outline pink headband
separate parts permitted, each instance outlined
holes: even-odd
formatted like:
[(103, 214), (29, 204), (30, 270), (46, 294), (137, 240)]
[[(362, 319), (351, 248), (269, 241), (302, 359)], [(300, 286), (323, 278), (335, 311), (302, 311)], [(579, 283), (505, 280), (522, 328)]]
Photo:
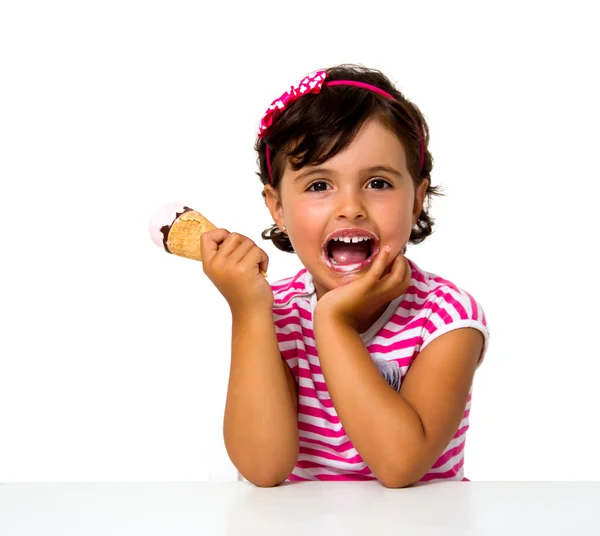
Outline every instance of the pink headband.
[[(325, 82), (327, 75), (326, 71), (319, 71), (314, 74), (305, 78), (295, 86), (293, 86), (279, 98), (273, 101), (261, 119), (258, 134), (258, 138), (263, 138), (269, 128), (277, 117), (293, 102), (300, 97), (308, 93), (319, 93), (323, 85), (331, 86), (340, 85), (349, 85), (363, 88), (374, 92), (391, 99), (394, 100), (393, 96), (378, 87), (362, 82), (351, 80), (336, 80)], [(409, 111), (405, 110), (411, 118), (419, 135), (420, 151), (420, 167), (422, 171), (424, 160), (424, 144), (422, 135), (418, 125)], [(270, 146), (266, 145), (266, 159), (270, 182), (272, 181)]]

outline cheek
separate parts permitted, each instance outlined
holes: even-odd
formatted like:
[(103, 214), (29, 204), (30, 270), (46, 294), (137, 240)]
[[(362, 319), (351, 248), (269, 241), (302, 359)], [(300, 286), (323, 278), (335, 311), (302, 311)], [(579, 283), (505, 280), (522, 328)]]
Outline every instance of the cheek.
[(407, 226), (412, 227), (412, 212), (413, 204), (405, 198), (399, 198), (391, 197), (379, 199), (371, 205), (370, 211), (374, 220), (379, 222), (387, 227), (398, 229), (403, 229)]
[(325, 203), (312, 201), (299, 201), (288, 207), (286, 214), (290, 222), (290, 228), (297, 227), (301, 227), (309, 233), (314, 230), (316, 232), (321, 232), (325, 221), (329, 215), (328, 209)]
[(307, 215), (319, 216), (319, 215), (328, 213), (331, 207), (329, 205), (326, 201), (314, 199), (306, 198), (297, 202), (296, 205), (298, 212)]

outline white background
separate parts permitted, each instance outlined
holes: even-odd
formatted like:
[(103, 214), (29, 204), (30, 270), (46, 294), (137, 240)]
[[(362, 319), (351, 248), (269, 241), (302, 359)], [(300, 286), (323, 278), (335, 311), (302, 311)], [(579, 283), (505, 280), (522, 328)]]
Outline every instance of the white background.
[(149, 216), (165, 201), (179, 200), (201, 211), (216, 224), (250, 236), (270, 254), (269, 280), (287, 277), (300, 268), (299, 261), (260, 239), (260, 232), (272, 223), (261, 197), (253, 146), (259, 119), (270, 102), (310, 71), (348, 61), (382, 69), (422, 110), (430, 124), (434, 184), (442, 184), (447, 196), (433, 202), (438, 231), (422, 245), (410, 247), (407, 255), (426, 270), (436, 272), (466, 289), (483, 304), (492, 334), (490, 352), (476, 376), (465, 469), (471, 480), (600, 480), (598, 423), (600, 357), (596, 337), (599, 314), (597, 235), (599, 85), (597, 80), (599, 40), (594, 2), (279, 2), (216, 3), (165, 1), (31, 2), (14, 0), (0, 3), (0, 220), (3, 244), (0, 267), (0, 481), (117, 481), (235, 479), (223, 445), (221, 427), (228, 372), (230, 322), (226, 303), (204, 275), (200, 264), (163, 253), (151, 243), (146, 227)]

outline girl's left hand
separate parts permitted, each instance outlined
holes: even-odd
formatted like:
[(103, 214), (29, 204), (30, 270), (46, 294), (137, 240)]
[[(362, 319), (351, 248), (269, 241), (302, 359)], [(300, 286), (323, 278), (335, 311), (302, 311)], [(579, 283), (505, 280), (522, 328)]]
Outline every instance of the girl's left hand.
[(348, 323), (356, 328), (359, 323), (359, 318), (364, 319), (375, 313), (379, 308), (397, 298), (406, 291), (410, 283), (410, 268), (404, 255), (400, 252), (393, 262), (391, 272), (382, 278), (391, 249), (388, 245), (381, 248), (367, 273), (351, 283), (327, 292), (317, 303), (315, 310), (315, 318), (324, 316), (333, 317)]

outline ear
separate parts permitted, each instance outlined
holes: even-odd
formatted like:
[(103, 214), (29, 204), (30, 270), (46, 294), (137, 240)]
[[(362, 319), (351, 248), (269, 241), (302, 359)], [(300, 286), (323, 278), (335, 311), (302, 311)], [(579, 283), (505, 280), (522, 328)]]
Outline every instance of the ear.
[(429, 185), (429, 179), (423, 179), (420, 185), (416, 189), (414, 202), (413, 209), (413, 226), (415, 225), (421, 214), (423, 207), (427, 189)]
[(283, 209), (280, 196), (276, 189), (271, 185), (265, 185), (264, 189), (265, 197), (265, 201), (271, 215), (274, 221), (280, 229), (283, 229), (284, 225)]

